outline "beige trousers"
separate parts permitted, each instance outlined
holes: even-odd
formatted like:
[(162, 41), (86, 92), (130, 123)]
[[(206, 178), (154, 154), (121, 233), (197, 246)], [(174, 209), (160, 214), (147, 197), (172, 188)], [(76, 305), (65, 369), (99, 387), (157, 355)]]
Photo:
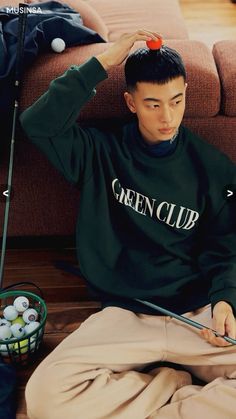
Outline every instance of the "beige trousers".
[[(203, 418), (214, 419), (236, 419), (236, 346), (218, 347), (209, 344), (198, 335), (198, 330), (171, 317), (139, 314), (117, 307), (108, 307), (91, 316), (74, 332), (56, 347), (35, 370), (26, 387), (26, 399), (29, 419), (199, 419)], [(212, 327), (210, 304), (198, 310), (186, 313), (184, 315), (207, 326)], [(158, 361), (166, 361), (184, 366), (182, 370), (163, 365), (155, 367), (151, 364)], [(206, 385), (192, 385), (191, 373), (204, 381)]]

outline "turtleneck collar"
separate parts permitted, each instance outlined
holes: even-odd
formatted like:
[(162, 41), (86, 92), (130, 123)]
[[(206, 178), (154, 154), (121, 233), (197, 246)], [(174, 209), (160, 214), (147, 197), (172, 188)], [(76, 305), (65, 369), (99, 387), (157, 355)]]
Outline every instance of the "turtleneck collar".
[(138, 136), (138, 140), (142, 147), (145, 148), (148, 153), (155, 156), (163, 156), (171, 154), (175, 149), (177, 145), (178, 141), (178, 136), (179, 130), (177, 130), (173, 137), (171, 139), (163, 141), (157, 144), (149, 144), (144, 140), (140, 131), (138, 127), (137, 126), (139, 134)]

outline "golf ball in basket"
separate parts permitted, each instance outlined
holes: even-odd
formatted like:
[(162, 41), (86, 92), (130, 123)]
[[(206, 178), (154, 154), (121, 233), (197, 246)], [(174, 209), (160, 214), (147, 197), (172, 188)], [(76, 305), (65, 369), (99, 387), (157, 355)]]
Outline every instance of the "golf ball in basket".
[(18, 316), (16, 319), (11, 322), (12, 326), (14, 324), (19, 324), (23, 327), (25, 326), (25, 322), (21, 316)]
[(5, 325), (10, 327), (11, 326), (11, 322), (10, 321), (3, 318), (1, 318), (0, 321), (0, 326)]
[(28, 352), (28, 340), (26, 339), (21, 341), (20, 341), (13, 344), (13, 350), (15, 353), (19, 353), (23, 354), (27, 352)]
[(23, 327), (19, 324), (15, 323), (17, 324), (13, 324), (10, 328), (11, 331), (13, 336), (16, 338), (20, 338), (24, 336), (25, 332), (24, 327)]
[[(26, 323), (25, 330), (25, 334), (27, 335), (34, 331), (39, 325), (40, 327), (40, 323), (36, 321), (34, 321), (27, 324)], [(35, 340), (37, 336), (37, 334), (36, 334), (31, 337), (32, 338)], [(39, 334), (40, 336), (40, 332), (41, 332), (40, 330)]]
[(12, 335), (12, 333), (10, 327), (5, 325), (1, 325), (3, 326), (0, 326), (0, 340), (4, 340), (9, 339)]
[(63, 39), (60, 38), (56, 38), (52, 40), (51, 44), (51, 48), (52, 48), (54, 52), (61, 53), (65, 48), (65, 43)]
[(27, 309), (25, 312), (24, 312), (22, 317), (25, 322), (25, 323), (29, 323), (37, 320), (38, 316), (38, 314), (36, 310), (32, 308)]
[(4, 344), (0, 345), (0, 354), (3, 356), (8, 356), (9, 354), (9, 352), (11, 352), (13, 348), (13, 344)]
[(32, 351), (35, 349), (36, 343), (35, 341), (26, 339), (19, 342), (15, 342), (17, 343), (13, 344), (13, 351), (18, 354), (20, 353), (23, 354), (28, 352), (29, 350)]
[(18, 317), (18, 313), (16, 309), (13, 305), (8, 305), (8, 307), (7, 305), (3, 311), (3, 314), (4, 318), (11, 321), (16, 319)]
[(29, 302), (28, 298), (27, 298), (23, 296), (19, 296), (14, 300), (13, 304), (16, 310), (20, 313), (24, 312), (25, 310), (29, 308)]

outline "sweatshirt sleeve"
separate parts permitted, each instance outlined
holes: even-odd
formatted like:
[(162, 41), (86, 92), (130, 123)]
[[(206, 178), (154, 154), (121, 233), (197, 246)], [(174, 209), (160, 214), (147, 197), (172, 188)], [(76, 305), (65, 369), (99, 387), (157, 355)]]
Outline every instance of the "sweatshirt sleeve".
[[(216, 216), (214, 217), (208, 230), (204, 236), (204, 242), (203, 249), (200, 255), (199, 260), (200, 267), (204, 275), (210, 278), (212, 284), (209, 293), (212, 310), (213, 311), (214, 305), (220, 301), (225, 301), (230, 304), (236, 318), (236, 196), (224, 201)], [(231, 184), (236, 184), (236, 174), (233, 182), (228, 182)]]
[(88, 177), (92, 172), (93, 150), (94, 152), (92, 131), (88, 128), (82, 129), (76, 121), (81, 109), (96, 93), (95, 86), (101, 81), (108, 77), (107, 72), (96, 58), (92, 57), (84, 63), (78, 66), (73, 65), (63, 74), (51, 82), (47, 91), (35, 102), (20, 115), (20, 122), (28, 138), (40, 148), (46, 155), (53, 165), (63, 174), (68, 181), (75, 184), (79, 181), (85, 181), (84, 177)]

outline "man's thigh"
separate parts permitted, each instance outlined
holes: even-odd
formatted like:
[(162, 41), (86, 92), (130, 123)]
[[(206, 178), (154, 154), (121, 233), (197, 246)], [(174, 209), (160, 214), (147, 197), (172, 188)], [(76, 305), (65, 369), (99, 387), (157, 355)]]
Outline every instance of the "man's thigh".
[(165, 353), (166, 345), (165, 316), (152, 316), (140, 314), (137, 315), (131, 311), (117, 307), (107, 307), (96, 314), (94, 314), (82, 323), (80, 327), (60, 343), (48, 357), (44, 360), (44, 364), (49, 364), (69, 359), (77, 360), (80, 364), (83, 360), (88, 364), (105, 365), (115, 371), (122, 371), (137, 367), (137, 369), (142, 368), (147, 364), (162, 360), (166, 357)]

